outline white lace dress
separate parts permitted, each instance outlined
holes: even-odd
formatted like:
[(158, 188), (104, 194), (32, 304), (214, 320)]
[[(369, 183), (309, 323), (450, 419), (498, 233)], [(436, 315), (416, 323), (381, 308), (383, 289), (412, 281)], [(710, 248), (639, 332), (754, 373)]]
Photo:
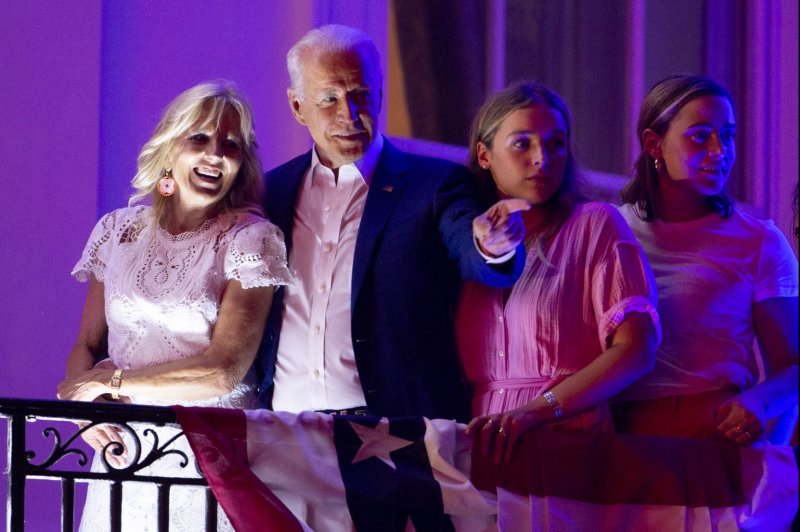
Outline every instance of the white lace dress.
[[(79, 281), (87, 281), (91, 275), (104, 284), (109, 356), (115, 366), (124, 369), (136, 369), (197, 355), (209, 346), (213, 327), (216, 321), (224, 288), (229, 280), (238, 280), (244, 288), (284, 285), (291, 282), (283, 236), (279, 229), (266, 220), (250, 214), (222, 214), (204, 223), (198, 230), (173, 236), (154, 223), (151, 207), (138, 206), (116, 210), (102, 217), (95, 227), (80, 259), (72, 273)], [(156, 530), (156, 487), (127, 481), (123, 488), (123, 530)], [(172, 488), (170, 500), (170, 531), (204, 530), (205, 496), (202, 489)], [(93, 531), (109, 529), (108, 486), (95, 482), (89, 488), (80, 530)], [(179, 456), (171, 455), (141, 470), (139, 474), (169, 477), (198, 477), (196, 465), (185, 438), (181, 437), (167, 448), (184, 451), (191, 461), (183, 468)], [(181, 401), (182, 405), (238, 408), (251, 408), (256, 405), (255, 380), (251, 372), (231, 394), (198, 401)], [(132, 403), (154, 405), (176, 404), (155, 397), (131, 396)], [(143, 445), (142, 456), (146, 456), (153, 444), (153, 436), (134, 426)], [(161, 427), (155, 431), (160, 446), (176, 434), (177, 428)], [(232, 530), (220, 509), (219, 530)], [(92, 470), (104, 470), (104, 464), (96, 453)], [(133, 456), (134, 439), (127, 436), (128, 456)]]

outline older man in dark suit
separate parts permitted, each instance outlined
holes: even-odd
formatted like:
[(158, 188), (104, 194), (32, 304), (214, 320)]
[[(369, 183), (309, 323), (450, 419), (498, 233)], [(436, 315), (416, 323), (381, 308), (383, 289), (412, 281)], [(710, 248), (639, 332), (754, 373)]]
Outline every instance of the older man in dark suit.
[(468, 171), (457, 164), (400, 152), (379, 133), (377, 119), (381, 103), (381, 74), (376, 46), (363, 32), (345, 26), (331, 25), (310, 31), (288, 53), (287, 62), (292, 84), (287, 96), (296, 121), (307, 127), (315, 143), (312, 150), (266, 173), (266, 213), (285, 233), (295, 284), (276, 293), (259, 360), (263, 376), (260, 397), (263, 406), (294, 412), (309, 410), (351, 414), (467, 419), (470, 409), (454, 343), (452, 316), (462, 278), (502, 287), (510, 286), (520, 274), (525, 257), (520, 247), (524, 233), (515, 200), (498, 203), (483, 214), (472, 194)]

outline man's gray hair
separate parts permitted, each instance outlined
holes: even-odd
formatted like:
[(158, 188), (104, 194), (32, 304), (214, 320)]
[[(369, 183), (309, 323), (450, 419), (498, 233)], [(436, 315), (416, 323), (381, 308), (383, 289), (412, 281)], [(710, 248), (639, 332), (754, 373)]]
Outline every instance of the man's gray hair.
[(378, 74), (378, 81), (381, 82), (380, 58), (374, 42), (365, 32), (348, 26), (336, 24), (330, 24), (313, 29), (304, 35), (289, 51), (286, 56), (287, 66), (292, 88), (302, 100), (304, 96), (303, 75), (302, 69), (305, 59), (305, 52), (309, 51), (314, 53), (314, 57), (328, 53), (346, 52), (362, 45), (367, 52), (367, 59), (373, 62), (373, 72)]

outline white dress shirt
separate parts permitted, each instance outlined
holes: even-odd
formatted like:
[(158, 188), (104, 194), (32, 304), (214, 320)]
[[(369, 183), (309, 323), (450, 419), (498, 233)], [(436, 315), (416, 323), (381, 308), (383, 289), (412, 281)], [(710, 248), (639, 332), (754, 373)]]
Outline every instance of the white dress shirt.
[(286, 287), (283, 315), (274, 381), (273, 410), (295, 412), (326, 409), (344, 409), (366, 404), (355, 361), (351, 332), (351, 286), (355, 245), (369, 186), (383, 148), (383, 136), (377, 135), (372, 145), (360, 160), (339, 168), (337, 181), (332, 171), (321, 164), (314, 147), (310, 166), (303, 178), (298, 196), (293, 224), (292, 248), (287, 262), (295, 278), (294, 286)]

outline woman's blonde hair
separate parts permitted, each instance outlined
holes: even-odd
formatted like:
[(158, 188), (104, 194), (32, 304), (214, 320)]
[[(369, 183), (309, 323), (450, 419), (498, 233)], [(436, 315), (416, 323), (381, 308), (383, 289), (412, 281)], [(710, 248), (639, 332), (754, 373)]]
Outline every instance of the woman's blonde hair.
[(132, 181), (132, 185), (135, 190), (129, 201), (129, 206), (149, 196), (152, 200), (156, 223), (163, 223), (171, 205), (170, 198), (161, 196), (157, 190), (158, 181), (165, 175), (167, 160), (176, 143), (193, 127), (202, 127), (213, 123), (218, 127), (225, 110), (231, 108), (238, 114), (241, 136), (242, 163), (231, 189), (221, 202), (223, 211), (247, 211), (263, 215), (262, 201), (263, 197), (262, 171), (255, 138), (252, 108), (231, 81), (219, 80), (199, 84), (183, 92), (168, 105), (149, 140), (142, 147), (137, 160), (137, 172)]

